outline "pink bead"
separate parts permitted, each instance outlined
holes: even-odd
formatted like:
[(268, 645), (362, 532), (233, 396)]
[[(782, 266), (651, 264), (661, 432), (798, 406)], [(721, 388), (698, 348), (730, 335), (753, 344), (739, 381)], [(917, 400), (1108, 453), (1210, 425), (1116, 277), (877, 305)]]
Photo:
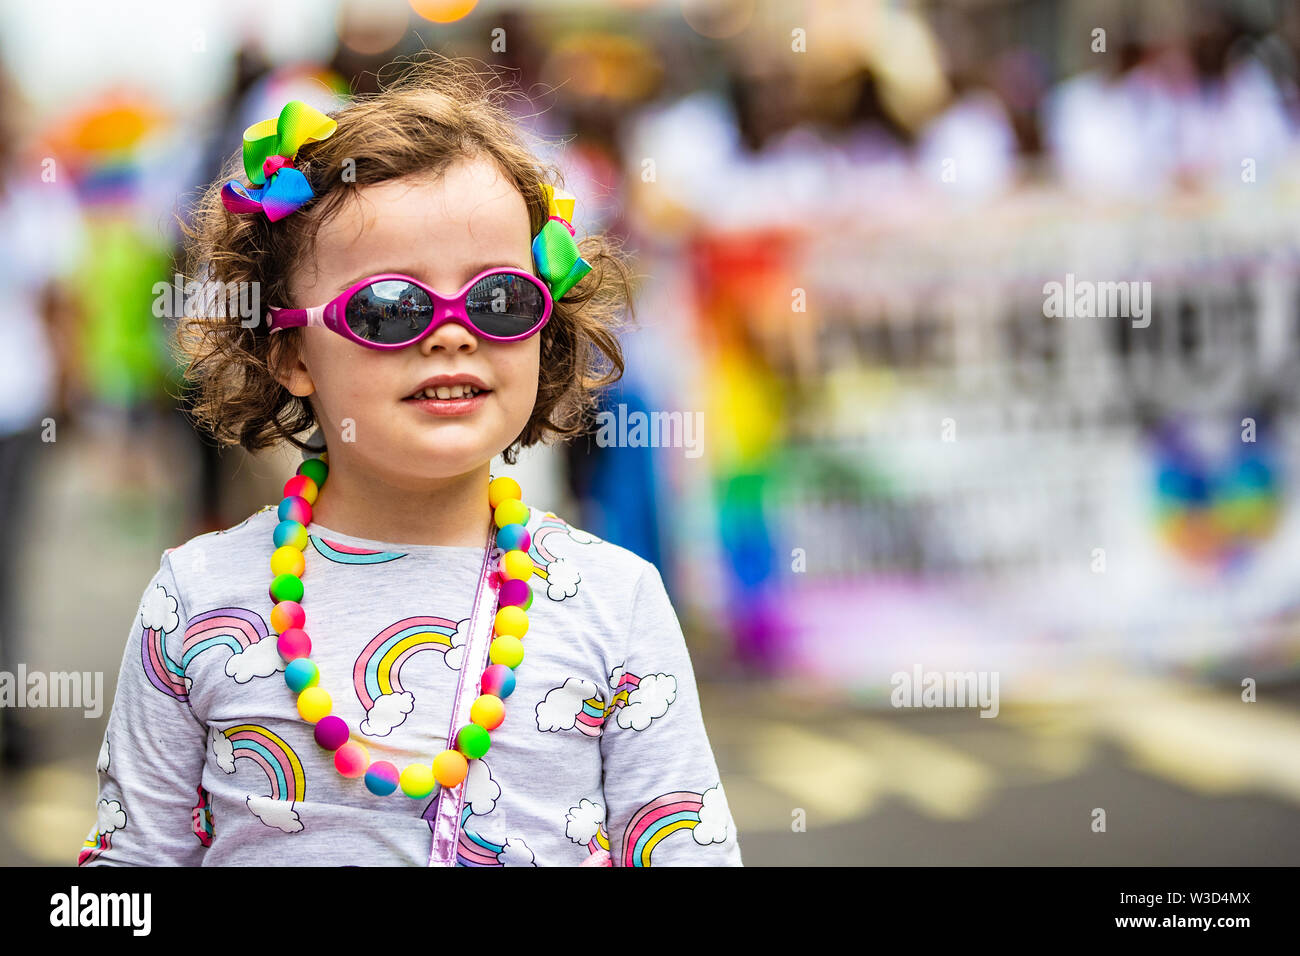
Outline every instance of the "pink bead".
[(310, 489), (310, 497), (314, 497), (317, 490), (315, 482), (309, 477), (305, 475), (294, 475), (285, 482), (282, 493), (283, 497), (301, 497), (310, 504), (309, 495), (303, 492)]
[(278, 638), (277, 645), (281, 657), (286, 663), (298, 658), (311, 656), (311, 642), (309, 636), (300, 626), (295, 626), (281, 633)]
[(508, 579), (502, 583), (499, 595), (499, 603), (502, 607), (507, 606), (522, 606), (526, 603), (529, 592), (529, 586), (527, 582), (517, 579)]
[(357, 741), (349, 740), (337, 749), (335, 753), (335, 766), (339, 773), (346, 777), (358, 777), (365, 773), (369, 764), (368, 754), (364, 746)]
[(348, 742), (350, 732), (346, 722), (335, 715), (327, 715), (316, 722), (314, 734), (316, 742), (325, 750), (336, 751)]
[(291, 520), (299, 522), (305, 526), (310, 524), (312, 519), (312, 512), (310, 504), (304, 498), (297, 496), (292, 496), (283, 498), (278, 510), (279, 520)]
[(492, 664), (485, 669), (480, 679), (480, 690), (482, 694), (489, 694), (503, 699), (510, 696), (514, 689), (515, 681), (513, 670), (506, 665), (498, 664)]

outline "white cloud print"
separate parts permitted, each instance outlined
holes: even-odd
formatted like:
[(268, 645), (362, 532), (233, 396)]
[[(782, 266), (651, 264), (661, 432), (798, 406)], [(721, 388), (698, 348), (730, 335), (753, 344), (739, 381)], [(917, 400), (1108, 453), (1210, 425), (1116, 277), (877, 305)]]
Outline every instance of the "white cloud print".
[(561, 687), (551, 689), (543, 700), (539, 702), (536, 708), (537, 729), (544, 732), (552, 732), (568, 730), (575, 726), (577, 716), (581, 712), (584, 701), (598, 695), (594, 682), (570, 676)]
[(667, 711), (670, 704), (675, 700), (677, 689), (675, 676), (666, 674), (654, 674), (642, 677), (637, 688), (629, 693), (626, 704), (616, 712), (616, 720), (620, 727), (637, 731), (644, 731), (653, 720), (663, 716)]
[(570, 808), (566, 816), (566, 836), (575, 843), (585, 845), (595, 838), (597, 832), (604, 820), (605, 812), (601, 805), (583, 797), (577, 807)]
[(700, 821), (691, 831), (696, 842), (701, 845), (725, 842), (728, 837), (732, 819), (727, 799), (720, 783), (702, 794), (702, 806), (699, 812)]
[(480, 758), (469, 762), (469, 767), (464, 786), (465, 801), (474, 815), (485, 815), (491, 812), (501, 793), (500, 785), (492, 778), (490, 770), (484, 760)]
[(502, 866), (536, 866), (534, 854), (522, 839), (516, 838), (507, 838), (497, 858)]
[(405, 691), (398, 694), (385, 694), (376, 699), (359, 726), (361, 732), (369, 736), (386, 736), (396, 727), (400, 725), (412, 711), (414, 706), (414, 698), (410, 692)]
[(126, 825), (126, 815), (119, 801), (100, 800), (97, 809), (97, 829), (100, 834), (107, 834), (122, 828)]
[(562, 601), (566, 598), (576, 595), (581, 576), (577, 568), (561, 557), (553, 561), (546, 567), (546, 594), (551, 600)]
[(246, 683), (256, 677), (268, 677), (284, 670), (285, 664), (278, 651), (278, 636), (269, 635), (227, 658), (225, 666), (226, 675), (233, 678), (237, 683)]
[(247, 801), (248, 809), (266, 825), (288, 833), (299, 832), (304, 828), (293, 802), (285, 800), (281, 800), (268, 796), (248, 796)]
[(465, 644), (468, 636), (468, 627), (471, 619), (467, 618), (459, 621), (455, 632), (451, 637), (451, 645), (443, 655), (444, 661), (452, 670), (459, 670), (463, 656)]
[(140, 609), (140, 619), (144, 628), (169, 633), (177, 628), (179, 621), (176, 598), (168, 594), (162, 585), (157, 585), (143, 597)]
[(229, 775), (235, 772), (233, 749), (233, 744), (227, 736), (215, 727), (210, 727), (208, 737), (209, 747), (219, 768)]

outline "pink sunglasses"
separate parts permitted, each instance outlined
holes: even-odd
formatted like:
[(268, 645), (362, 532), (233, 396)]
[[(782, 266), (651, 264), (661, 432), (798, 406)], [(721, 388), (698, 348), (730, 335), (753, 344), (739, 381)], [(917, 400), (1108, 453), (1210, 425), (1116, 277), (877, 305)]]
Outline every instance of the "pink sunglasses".
[(554, 308), (551, 294), (544, 282), (527, 271), (504, 267), (484, 270), (448, 299), (418, 280), (401, 274), (379, 274), (357, 282), (325, 305), (307, 309), (269, 308), (268, 323), (271, 332), (294, 327), (324, 327), (362, 346), (377, 349), (400, 349), (412, 344), (446, 321), (460, 321), (476, 335), (495, 342), (510, 342), (528, 338), (545, 326)]

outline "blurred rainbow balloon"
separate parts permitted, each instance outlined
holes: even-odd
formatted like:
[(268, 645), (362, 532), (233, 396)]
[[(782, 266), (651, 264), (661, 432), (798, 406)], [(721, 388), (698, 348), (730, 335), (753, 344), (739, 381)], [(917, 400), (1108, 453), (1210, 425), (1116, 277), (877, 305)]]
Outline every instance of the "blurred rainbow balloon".
[(74, 109), (51, 125), (41, 136), (41, 149), (62, 164), (70, 174), (82, 202), (88, 204), (131, 200), (136, 196), (143, 171), (140, 164), (140, 148), (170, 124), (170, 119), (148, 94), (138, 89), (112, 89)]
[(1156, 515), (1159, 534), (1174, 550), (1190, 562), (1224, 571), (1239, 567), (1260, 543), (1268, 539), (1277, 527), (1281, 513), (1280, 482), (1268, 434), (1261, 429), (1255, 442), (1242, 442), (1230, 460), (1217, 465), (1210, 464), (1172, 426), (1165, 429), (1156, 445)]

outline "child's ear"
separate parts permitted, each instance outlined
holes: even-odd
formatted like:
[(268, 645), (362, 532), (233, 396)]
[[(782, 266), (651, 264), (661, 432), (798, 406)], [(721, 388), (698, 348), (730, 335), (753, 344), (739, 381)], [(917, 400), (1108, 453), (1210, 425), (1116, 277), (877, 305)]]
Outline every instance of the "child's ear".
[(268, 354), (268, 365), (274, 378), (296, 397), (307, 397), (315, 392), (314, 383), (306, 366), (301, 359), (297, 341), (286, 341), (285, 334), (281, 333), (277, 336), (280, 340), (273, 343)]

